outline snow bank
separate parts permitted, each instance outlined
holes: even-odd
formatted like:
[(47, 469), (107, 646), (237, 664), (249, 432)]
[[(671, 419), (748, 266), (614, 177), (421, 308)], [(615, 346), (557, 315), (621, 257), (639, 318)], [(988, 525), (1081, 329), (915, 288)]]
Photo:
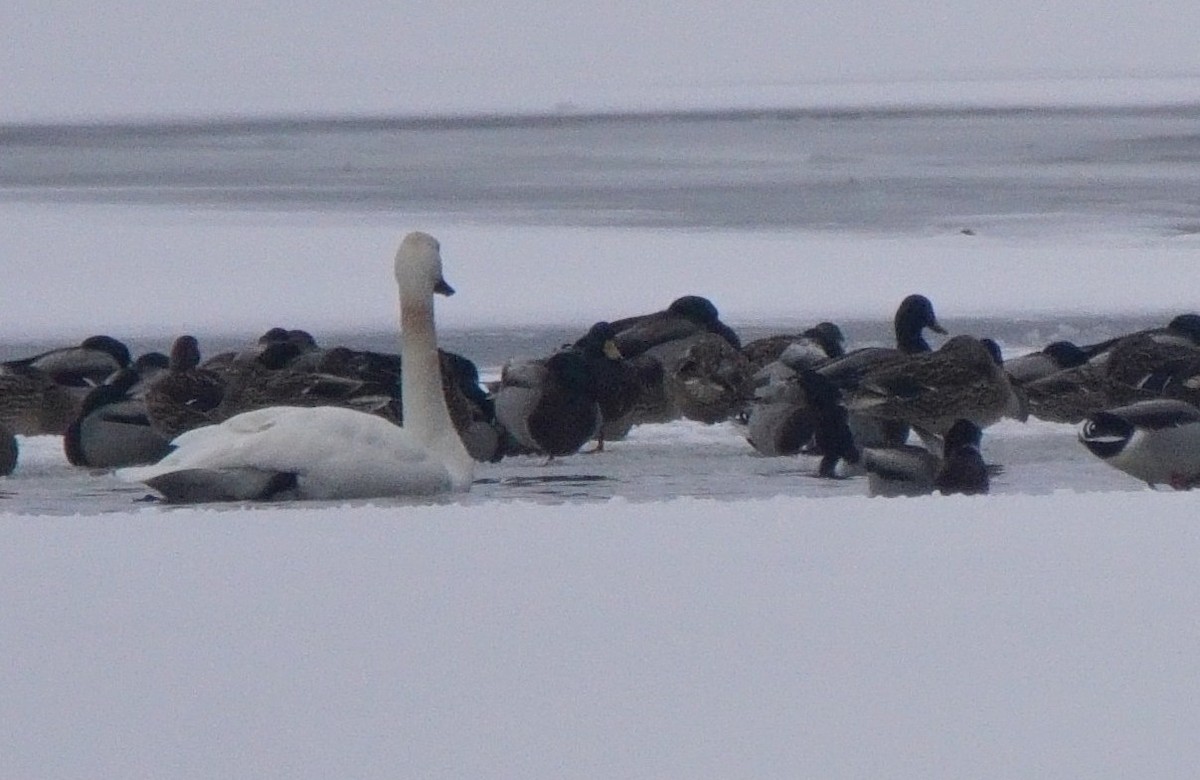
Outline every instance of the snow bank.
[(1193, 586), (1200, 546), (1193, 494), (1059, 494), (1047, 496), (897, 499), (779, 499), (730, 503), (683, 499), (652, 504), (392, 506), (150, 511), (88, 518), (0, 517), (0, 656), (0, 749), (7, 777), (744, 777), (1183, 776), (1196, 762), (1200, 592)]

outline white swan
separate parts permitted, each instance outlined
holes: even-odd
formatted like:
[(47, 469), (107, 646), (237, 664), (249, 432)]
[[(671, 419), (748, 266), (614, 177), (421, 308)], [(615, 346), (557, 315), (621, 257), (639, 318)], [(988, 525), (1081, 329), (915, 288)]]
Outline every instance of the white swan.
[(439, 242), (427, 233), (413, 232), (404, 237), (395, 259), (395, 275), (400, 292), (403, 428), (367, 413), (337, 407), (271, 407), (236, 415), (220, 424), (193, 429), (173, 440), (174, 450), (155, 465), (118, 470), (120, 478), (149, 485), (171, 502), (253, 500), (282, 497), (313, 499), (344, 499), (427, 494), (468, 490), (473, 480), (474, 463), (451, 422), (442, 387), (433, 310), (433, 293), (449, 295), (455, 291), (443, 280)]

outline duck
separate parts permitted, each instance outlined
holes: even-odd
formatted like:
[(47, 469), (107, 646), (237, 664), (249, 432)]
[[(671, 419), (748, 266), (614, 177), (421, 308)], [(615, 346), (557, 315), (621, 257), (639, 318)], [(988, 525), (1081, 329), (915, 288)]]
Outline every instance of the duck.
[(663, 396), (668, 404), (664, 412), (672, 419), (683, 418), (710, 425), (723, 422), (740, 413), (751, 395), (752, 375), (749, 363), (739, 349), (719, 334), (706, 332), (655, 347), (646, 354), (654, 357), (662, 366)]
[(93, 335), (83, 340), (79, 345), (54, 349), (26, 358), (7, 361), (0, 365), (0, 373), (19, 372), (24, 369), (34, 369), (50, 377), (58, 384), (71, 387), (92, 387), (98, 385), (115, 372), (130, 365), (131, 355), (127, 346), (116, 338), (106, 335)]
[(1040, 350), (1004, 360), (1003, 366), (1011, 381), (1018, 386), (1042, 379), (1063, 370), (1083, 365), (1093, 356), (1077, 344), (1067, 340), (1059, 340), (1048, 344)]
[(543, 359), (510, 361), (502, 368), (501, 379), (493, 400), (497, 421), (522, 450), (542, 454), (551, 459), (576, 453), (597, 434), (602, 421), (602, 413), (597, 397), (591, 365), (580, 350), (567, 347)]
[(947, 431), (940, 456), (923, 446), (907, 444), (881, 448), (865, 448), (862, 452), (862, 465), (868, 476), (868, 495), (876, 497), (918, 496), (938, 492), (944, 495), (954, 494), (977, 495), (989, 493), (991, 476), (1001, 471), (1000, 467), (984, 463), (980, 450), (983, 429), (968, 420), (959, 418)]
[(910, 294), (899, 303), (893, 318), (893, 330), (896, 342), (895, 347), (864, 347), (853, 350), (819, 365), (818, 371), (842, 388), (853, 387), (863, 374), (888, 362), (899, 360), (906, 356), (928, 353), (932, 350), (923, 332), (927, 330), (945, 336), (947, 331), (939, 322), (930, 299), (922, 294)]
[(810, 368), (801, 368), (790, 377), (760, 386), (744, 418), (746, 440), (760, 454), (770, 457), (795, 455), (805, 451), (810, 442), (815, 446), (807, 452), (823, 456), (817, 475), (824, 477), (834, 477), (838, 459), (851, 465), (858, 464), (859, 454), (839, 390), (825, 377)]
[(758, 339), (743, 346), (742, 351), (749, 362), (752, 370), (756, 372), (777, 361), (781, 361), (793, 367), (800, 365), (813, 366), (845, 354), (845, 336), (840, 327), (832, 322), (824, 321), (797, 334), (774, 335)]
[(993, 340), (957, 334), (934, 352), (915, 355), (884, 364), (862, 376), (857, 386), (847, 394), (846, 403), (847, 409), (867, 416), (904, 422), (925, 435), (943, 437), (958, 418), (966, 418), (983, 429), (1008, 415), (1024, 421), (1028, 414), (1003, 370), (1000, 349)]
[(397, 384), (378, 384), (357, 378), (306, 369), (285, 356), (282, 363), (270, 359), (275, 350), (268, 350), (247, 359), (239, 358), (229, 365), (225, 375), (223, 395), (211, 415), (216, 422), (247, 411), (274, 406), (343, 406), (377, 414), (397, 424), (402, 418)]
[(1021, 385), (1020, 392), (1027, 398), (1031, 414), (1039, 419), (1078, 425), (1090, 415), (1108, 408), (1161, 397), (1173, 397), (1193, 403), (1200, 402), (1200, 383), (1190, 381), (1200, 369), (1200, 349), (1187, 334), (1191, 315), (1179, 315), (1165, 328), (1140, 331), (1103, 342), (1082, 350), (1090, 356), (1084, 363), (1062, 369)]
[(143, 397), (137, 394), (139, 386), (144, 380), (142, 374), (132, 366), (120, 370), (105, 382), (88, 393), (76, 418), (66, 430), (63, 437), (64, 452), (69, 463), (76, 466), (100, 469), (109, 469), (156, 462), (170, 452), (170, 441), (150, 424)]
[(597, 443), (592, 452), (603, 452), (605, 442), (614, 432), (619, 439), (621, 431), (627, 431), (638, 404), (643, 388), (643, 373), (634, 365), (625, 359), (615, 342), (616, 331), (608, 321), (600, 321), (593, 324), (584, 335), (575, 341), (571, 348), (580, 352), (589, 365), (594, 392), (601, 414), (601, 422), (595, 438)]
[(808, 407), (812, 410), (813, 422), (813, 432), (812, 439), (815, 446), (815, 452), (820, 454), (821, 458), (818, 468), (818, 477), (836, 478), (838, 461), (843, 461), (850, 467), (857, 466), (861, 459), (861, 453), (854, 440), (847, 413), (838, 390), (828, 379), (809, 369), (802, 369), (798, 375), (805, 392)]
[(172, 440), (173, 451), (156, 464), (117, 470), (118, 477), (154, 488), (167, 502), (250, 501), (280, 499), (333, 500), (450, 494), (468, 491), (473, 483), (475, 462), (453, 426), (443, 393), (434, 310), (434, 296), (455, 294), (444, 278), (440, 242), (427, 232), (414, 231), (402, 238), (394, 263), (401, 321), (402, 391), (406, 412), (402, 427), (375, 415), (341, 407), (271, 407), (238, 414), (218, 424), (197, 428)]
[[(893, 316), (894, 347), (872, 346), (855, 349), (817, 365), (816, 369), (835, 384), (844, 393), (853, 392), (865, 373), (912, 355), (928, 353), (931, 348), (923, 333), (927, 330), (944, 336), (948, 331), (940, 324), (929, 297), (914, 292), (901, 300)], [(850, 427), (859, 446), (884, 446), (903, 443), (909, 437), (909, 426), (903, 422), (866, 416), (850, 410)]]
[(30, 366), (14, 366), (0, 374), (0, 425), (19, 435), (29, 436), (44, 435), (61, 435), (76, 417), (85, 391), (59, 384), (49, 375)]
[(1081, 424), (1078, 435), (1080, 443), (1091, 453), (1109, 465), (1153, 487), (1167, 485), (1178, 490), (1189, 489), (1200, 483), (1200, 409), (1184, 401), (1173, 399), (1150, 399), (1091, 413)]
[(167, 371), (157, 377), (144, 394), (145, 409), (152, 426), (157, 432), (169, 440), (189, 430), (218, 422), (217, 411), (225, 397), (228, 384), (225, 377), (215, 371), (200, 367), (201, 354), (197, 338), (189, 334), (178, 336), (172, 343)]
[(1099, 356), (1108, 351), (1123, 340), (1132, 337), (1146, 337), (1160, 344), (1172, 344), (1184, 346), (1200, 346), (1200, 314), (1188, 312), (1172, 317), (1165, 326), (1148, 328), (1117, 336), (1085, 346), (1083, 349), (1088, 353), (1090, 358)]
[(733, 329), (721, 321), (717, 307), (708, 298), (697, 295), (686, 295), (675, 299), (665, 310), (657, 312), (614, 320), (610, 323), (616, 334), (614, 341), (618, 349), (625, 358), (630, 359), (637, 357), (653, 347), (705, 333), (715, 334), (737, 349), (741, 348), (740, 338)]

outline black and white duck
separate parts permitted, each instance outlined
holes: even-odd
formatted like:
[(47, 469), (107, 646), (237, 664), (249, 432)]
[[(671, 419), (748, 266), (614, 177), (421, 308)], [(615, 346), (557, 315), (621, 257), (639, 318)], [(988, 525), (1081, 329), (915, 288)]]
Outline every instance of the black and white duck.
[(1174, 399), (1153, 399), (1104, 410), (1089, 415), (1080, 427), (1079, 440), (1091, 453), (1109, 465), (1151, 486), (1168, 485), (1176, 489), (1190, 489), (1200, 483), (1200, 409), (1186, 402)]

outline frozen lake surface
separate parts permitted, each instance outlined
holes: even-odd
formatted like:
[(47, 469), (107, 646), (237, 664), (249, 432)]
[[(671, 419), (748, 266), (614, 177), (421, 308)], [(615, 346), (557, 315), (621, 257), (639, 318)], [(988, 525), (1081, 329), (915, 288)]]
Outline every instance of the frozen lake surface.
[[(406, 501), (174, 509), (144, 503), (144, 489), (67, 465), (57, 437), (25, 438), (18, 472), (0, 481), (0, 775), (25, 778), (184, 777), (1186, 777), (1194, 774), (1200, 725), (1194, 494), (1151, 491), (1087, 455), (1069, 426), (1004, 421), (984, 433), (984, 458), (1005, 467), (990, 496), (867, 500), (862, 479), (817, 480), (812, 459), (756, 457), (733, 424), (643, 426), (602, 454), (482, 465), (471, 493), (425, 506)], [(894, 306), (911, 291), (928, 294), (950, 332), (994, 336), (1010, 356), (1060, 338), (1092, 342), (1199, 309), (1200, 108), (789, 111), (439, 122), (343, 120), (139, 126), (0, 128), (0, 251), (6, 271), (0, 357), (18, 356), (106, 331), (145, 351), (191, 331), (211, 353), (278, 326), (309, 328), (321, 343), (395, 349), (395, 295), (390, 265), (399, 237), (415, 227), (438, 235), (456, 296), (438, 304), (442, 342), (494, 374), (507, 357), (542, 354), (598, 320), (658, 309), (680, 294), (707, 294), (745, 339), (836, 319), (854, 345), (887, 342)]]
[[(928, 294), (949, 330), (994, 337), (1009, 357), (1061, 338), (1093, 342), (1200, 308), (1195, 254), (1200, 226), (1200, 108), (782, 110), (431, 120), (316, 120), (0, 128), (0, 209), (6, 217), (11, 299), (0, 327), (0, 357), (14, 357), (107, 331), (140, 350), (166, 348), (174, 334), (195, 332), (209, 354), (245, 341), (275, 325), (309, 328), (323, 344), (396, 349), (390, 258), (398, 237), (412, 227), (433, 230), (443, 241), (448, 274), (460, 294), (438, 305), (444, 343), (494, 376), (509, 357), (541, 355), (581, 334), (591, 322), (657, 309), (681, 294), (707, 294), (746, 340), (835, 317), (853, 345), (888, 343), (894, 305), (910, 291)], [(728, 498), (857, 494), (862, 481), (818, 481), (807, 459), (756, 457), (735, 426), (675, 423), (641, 429), (603, 455), (577, 456), (549, 465), (523, 458), (480, 467), (480, 483), (465, 501), (593, 501), (616, 497), (649, 502), (683, 495)], [(1070, 426), (1004, 423), (985, 435), (984, 455), (1007, 468), (995, 491), (1042, 493), (1064, 489), (1138, 489), (1138, 484), (1090, 459)], [(140, 493), (105, 474), (88, 474), (66, 467), (52, 441), (26, 442), (22, 468), (5, 485), (4, 509), (61, 514), (124, 511)]]

